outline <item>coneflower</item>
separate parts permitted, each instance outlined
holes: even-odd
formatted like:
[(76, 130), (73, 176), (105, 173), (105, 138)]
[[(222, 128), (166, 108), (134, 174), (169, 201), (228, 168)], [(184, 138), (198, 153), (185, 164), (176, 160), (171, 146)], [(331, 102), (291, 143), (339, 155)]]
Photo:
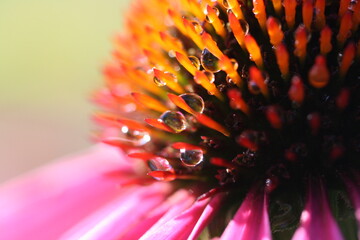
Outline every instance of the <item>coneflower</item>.
[[(51, 234), (41, 233), (37, 236), (56, 236), (62, 239), (233, 239), (296, 239), (360, 239), (360, 163), (360, 1), (350, 0), (256, 0), (250, 1), (228, 0), (183, 0), (179, 1), (153, 0), (136, 0), (127, 14), (126, 31), (117, 38), (112, 61), (104, 68), (105, 86), (94, 94), (94, 99), (103, 109), (93, 117), (101, 128), (94, 138), (113, 147), (100, 147), (101, 157), (93, 153), (83, 158), (98, 159), (83, 174), (80, 167), (75, 168), (73, 175), (79, 174), (85, 183), (74, 189), (81, 194), (82, 190), (97, 201), (97, 207), (88, 206), (93, 200), (87, 199), (84, 209), (78, 201), (62, 207), (65, 211), (77, 206), (82, 210)], [(114, 147), (125, 151), (130, 160), (120, 157), (117, 170)], [(7, 227), (23, 218), (8, 214)], [(117, 183), (120, 187), (117, 192), (109, 186)], [(108, 180), (94, 178), (105, 173)], [(43, 219), (52, 221), (58, 214)], [(11, 231), (7, 236), (20, 236)], [(104, 194), (100, 201), (96, 194)], [(42, 224), (32, 223), (38, 229)]]
[[(106, 128), (100, 138), (104, 142), (127, 150), (130, 157), (142, 159), (148, 166), (148, 175), (159, 181), (171, 181), (174, 188), (196, 188), (196, 193), (205, 193), (200, 199), (213, 198), (221, 194), (224, 199), (219, 203), (220, 213), (206, 228), (210, 237), (222, 235), (222, 239), (262, 239), (290, 237), (300, 223), (294, 239), (340, 239), (342, 235), (348, 239), (356, 238), (355, 218), (346, 191), (354, 184), (353, 191), (360, 192), (354, 178), (358, 171), (360, 154), (360, 73), (359, 68), (360, 48), (359, 43), (360, 1), (291, 0), (215, 1), (136, 1), (127, 15), (127, 31), (117, 39), (113, 62), (105, 67), (106, 87), (96, 95), (96, 100), (109, 111), (95, 115), (96, 120)], [(229, 225), (225, 216), (235, 215)], [(243, 202), (238, 212), (233, 211)], [(242, 216), (247, 211), (250, 216)]]

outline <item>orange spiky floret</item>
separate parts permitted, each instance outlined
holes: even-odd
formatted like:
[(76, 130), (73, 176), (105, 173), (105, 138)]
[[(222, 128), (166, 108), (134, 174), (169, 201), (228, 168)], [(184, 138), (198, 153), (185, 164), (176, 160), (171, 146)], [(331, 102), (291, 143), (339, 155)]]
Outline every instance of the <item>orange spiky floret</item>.
[[(113, 115), (97, 117), (96, 121), (105, 127), (105, 134), (98, 138), (112, 145), (120, 146), (135, 152), (149, 164), (154, 159), (148, 175), (158, 180), (173, 181), (184, 179), (191, 181), (202, 177), (209, 181), (209, 188), (241, 188), (241, 182), (253, 183), (255, 178), (272, 178), (285, 179), (276, 170), (281, 164), (290, 174), (290, 182), (296, 182), (310, 170), (335, 169), (344, 162), (353, 164), (346, 156), (352, 155), (360, 157), (353, 144), (359, 145), (360, 131), (358, 127), (356, 106), (360, 101), (356, 96), (360, 57), (359, 36), (360, 1), (341, 0), (340, 2), (320, 0), (295, 1), (291, 0), (251, 1), (226, 0), (212, 1), (183, 0), (179, 1), (139, 0), (129, 15), (127, 23), (127, 33), (118, 38), (113, 62), (105, 69), (107, 94), (96, 94), (96, 101)], [(140, 145), (130, 139), (140, 135), (134, 135), (134, 131), (148, 134), (152, 140)], [(107, 130), (125, 127), (130, 129), (125, 138), (117, 136), (125, 133), (108, 134)], [(131, 89), (126, 96), (121, 91), (124, 83)], [(182, 157), (187, 150), (187, 156), (200, 157), (186, 161)], [(130, 105), (126, 113), (121, 113), (125, 107), (118, 107), (123, 104)], [(299, 175), (294, 169), (302, 169)], [(247, 174), (244, 167), (253, 173)], [(351, 152), (345, 154), (340, 149)], [(137, 120), (128, 120), (129, 116)]]

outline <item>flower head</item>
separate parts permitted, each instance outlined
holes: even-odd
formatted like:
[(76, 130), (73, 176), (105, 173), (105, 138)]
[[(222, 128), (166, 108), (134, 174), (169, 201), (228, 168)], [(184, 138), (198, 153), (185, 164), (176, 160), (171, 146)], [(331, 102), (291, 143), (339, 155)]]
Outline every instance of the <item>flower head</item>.
[(118, 179), (122, 190), (118, 199), (84, 220), (62, 236), (79, 238), (104, 239), (192, 239), (202, 238), (239, 239), (357, 239), (356, 221), (360, 226), (359, 160), (360, 156), (360, 64), (360, 1), (290, 0), (217, 1), (207, 0), (185, 0), (177, 1), (155, 0), (136, 0), (126, 17), (126, 31), (117, 38), (112, 61), (104, 68), (105, 86), (94, 94), (94, 99), (104, 109), (93, 118), (102, 127), (95, 139), (109, 145), (120, 148), (128, 154), (131, 167), (110, 174)]
[[(337, 221), (354, 221), (353, 212), (345, 207), (347, 201), (345, 178), (351, 178), (358, 171), (360, 136), (359, 119), (360, 41), (359, 37), (360, 1), (291, 0), (253, 1), (226, 0), (222, 1), (193, 0), (173, 1), (134, 1), (127, 17), (126, 32), (117, 38), (113, 61), (105, 67), (106, 87), (96, 94), (95, 98), (107, 111), (94, 117), (105, 128), (97, 137), (105, 143), (126, 149), (130, 157), (141, 159), (148, 165), (148, 175), (159, 181), (171, 181), (175, 189), (186, 188), (195, 188), (197, 194), (206, 193), (199, 199), (215, 198), (222, 194), (221, 211), (234, 218), (229, 223), (224, 219), (216, 231), (212, 229), (211, 220), (208, 226), (210, 237), (219, 236), (219, 230), (223, 239), (265, 239), (276, 238), (286, 233), (291, 236), (300, 223), (300, 228), (295, 232), (294, 239), (318, 239), (321, 227), (328, 239), (341, 239), (343, 235), (355, 237), (355, 233), (338, 227)], [(260, 223), (260, 230), (255, 233), (253, 227)], [(340, 209), (341, 217), (335, 212), (335, 208)], [(242, 203), (236, 214), (234, 208)], [(247, 191), (246, 200), (241, 200)]]

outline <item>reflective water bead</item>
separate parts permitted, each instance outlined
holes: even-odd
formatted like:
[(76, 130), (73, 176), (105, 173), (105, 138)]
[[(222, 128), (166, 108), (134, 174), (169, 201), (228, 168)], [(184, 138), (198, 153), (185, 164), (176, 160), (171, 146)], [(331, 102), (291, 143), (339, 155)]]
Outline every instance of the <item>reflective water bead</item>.
[(199, 70), (200, 68), (200, 64), (201, 64), (199, 59), (195, 56), (189, 56), (188, 58), (194, 66), (196, 68)]
[(122, 136), (121, 136), (120, 140), (122, 140), (126, 142), (129, 142), (136, 146), (141, 146), (145, 144), (151, 140), (149, 133), (142, 131), (129, 129), (127, 126), (123, 126), (121, 129)]
[(156, 85), (160, 87), (166, 86), (166, 82), (165, 82), (160, 79), (156, 77), (154, 77), (153, 80)]
[(179, 96), (185, 101), (188, 106), (196, 112), (201, 113), (203, 112), (204, 108), (204, 102), (202, 98), (198, 94), (192, 93), (186, 93)]
[(181, 112), (177, 111), (166, 111), (160, 116), (160, 120), (161, 120), (169, 127), (175, 132), (178, 133), (183, 131), (186, 129), (186, 125), (187, 125), (185, 117)]
[(227, 0), (223, 0), (222, 3), (224, 7), (228, 9), (229, 8), (230, 8), (229, 4)]
[[(170, 164), (167, 159), (161, 157), (157, 157), (152, 159), (151, 158), (148, 162), (148, 165), (151, 171), (155, 171), (168, 172), (173, 173), (174, 171), (173, 167)], [(162, 177), (156, 177), (152, 176), (157, 180), (161, 181), (166, 180)]]
[(208, 79), (210, 83), (213, 83), (215, 80), (215, 76), (212, 72), (206, 71), (204, 71), (204, 73)]
[(219, 59), (215, 56), (207, 49), (206, 48), (202, 51), (201, 58), (201, 63), (205, 70), (212, 72), (216, 72), (220, 71), (219, 63)]
[(234, 70), (237, 70), (239, 66), (238, 62), (234, 59), (230, 59), (231, 63), (233, 66)]
[(153, 171), (173, 171), (173, 169), (171, 165), (170, 164), (167, 159), (160, 157), (156, 157), (149, 160), (148, 163), (149, 168)]
[(203, 30), (202, 26), (201, 25), (198, 21), (193, 21), (191, 22), (197, 34), (201, 34)]
[(246, 20), (242, 19), (239, 20), (240, 24), (240, 25), (244, 33), (244, 35), (247, 35), (249, 32), (249, 27), (250, 29), (248, 22)]
[(193, 150), (181, 149), (180, 152), (180, 159), (184, 165), (191, 167), (193, 167), (199, 164), (203, 161), (203, 151), (201, 150)]

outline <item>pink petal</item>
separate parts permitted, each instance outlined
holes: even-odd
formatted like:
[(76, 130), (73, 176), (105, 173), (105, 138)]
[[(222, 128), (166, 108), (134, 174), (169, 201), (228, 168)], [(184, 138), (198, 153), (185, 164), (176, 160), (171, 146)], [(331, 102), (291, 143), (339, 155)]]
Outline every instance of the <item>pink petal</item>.
[(302, 213), (301, 218), (301, 222), (300, 226), (296, 231), (292, 239), (293, 240), (301, 240), (320, 239), (335, 240), (339, 240), (343, 239), (343, 238), (335, 220), (332, 215), (329, 207), (325, 190), (322, 180), (318, 179), (313, 179), (309, 181), (308, 192), (308, 197), (307, 202), (305, 208)]
[(87, 215), (107, 202), (110, 201), (121, 194), (121, 190), (118, 186), (117, 180), (104, 176), (106, 172), (117, 170), (126, 175), (132, 172), (129, 164), (125, 160), (126, 157), (115, 148), (102, 145), (99, 145), (77, 156), (69, 157), (56, 162), (49, 166), (41, 168), (17, 179), (8, 182), (0, 186), (0, 226), (2, 239), (27, 239), (30, 235), (32, 239), (53, 239), (69, 228)]
[(238, 211), (228, 225), (225, 230), (221, 237), (222, 240), (238, 239), (239, 240), (271, 240), (271, 233), (269, 220), (268, 213), (268, 198), (267, 194), (263, 191), (258, 191), (254, 188), (253, 190), (249, 192)]
[(119, 236), (118, 239), (134, 240), (138, 240), (141, 236), (153, 226), (157, 223), (165, 222), (179, 214), (191, 205), (194, 201), (194, 197), (188, 191), (184, 190), (178, 190), (158, 207), (148, 213), (145, 218), (136, 223), (132, 229), (124, 235)]
[[(358, 229), (358, 237), (360, 240), (360, 189), (359, 182), (352, 181), (351, 179), (343, 175), (342, 177), (344, 181), (351, 200), (353, 205), (355, 209), (355, 217), (357, 221)], [(355, 174), (355, 179), (358, 180), (359, 180), (357, 174)]]
[(125, 190), (127, 194), (123, 194), (111, 202), (105, 205), (100, 209), (82, 221), (74, 227), (67, 233), (63, 235), (60, 239), (95, 239), (100, 240), (107, 239), (105, 240), (118, 239), (118, 236), (127, 231), (144, 217), (151, 209), (155, 208), (162, 203), (171, 189), (170, 184), (158, 182), (146, 187), (138, 187)]
[(205, 208), (202, 214), (193, 229), (189, 237), (188, 236), (188, 240), (194, 240), (198, 238), (198, 237), (213, 217), (219, 208), (225, 196), (224, 194), (217, 194), (210, 202)]
[(143, 240), (147, 239), (152, 240), (173, 240), (171, 239), (178, 240), (187, 239), (191, 233), (194, 227), (198, 221), (209, 202), (210, 198), (197, 201), (188, 209), (184, 212), (174, 218), (173, 218), (166, 222), (162, 219), (161, 224), (156, 224), (139, 239)]

